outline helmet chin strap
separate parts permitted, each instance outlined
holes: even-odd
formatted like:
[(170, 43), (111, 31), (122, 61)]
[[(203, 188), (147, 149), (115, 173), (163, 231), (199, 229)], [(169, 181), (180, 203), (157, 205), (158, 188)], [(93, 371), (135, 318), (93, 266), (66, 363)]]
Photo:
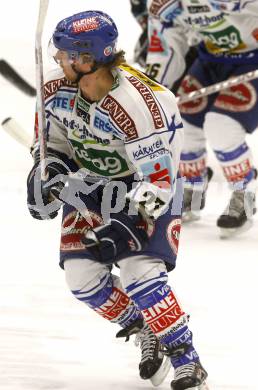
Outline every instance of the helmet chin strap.
[(76, 73), (77, 77), (75, 81), (76, 83), (80, 83), (79, 82), (83, 76), (95, 73), (97, 71), (98, 67), (96, 63), (95, 62), (91, 70), (87, 72), (78, 72), (75, 67), (75, 64), (72, 64), (71, 66), (74, 72)]

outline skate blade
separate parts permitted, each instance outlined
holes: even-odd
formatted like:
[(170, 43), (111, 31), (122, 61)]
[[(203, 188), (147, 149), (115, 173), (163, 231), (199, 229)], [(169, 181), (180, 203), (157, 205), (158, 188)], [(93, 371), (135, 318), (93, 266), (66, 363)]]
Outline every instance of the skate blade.
[(197, 211), (198, 212), (194, 212), (190, 210), (188, 211), (183, 212), (182, 218), (182, 222), (185, 223), (187, 223), (199, 220), (201, 217), (199, 212)]
[(189, 390), (209, 390), (209, 388), (206, 382), (203, 382), (201, 385), (190, 388), (187, 389)]
[(225, 239), (237, 236), (247, 231), (253, 226), (253, 222), (252, 220), (248, 220), (242, 227), (236, 228), (220, 228), (220, 237), (221, 239)]
[(169, 357), (165, 357), (164, 361), (159, 369), (150, 379), (151, 382), (154, 387), (156, 387), (160, 385), (165, 379), (172, 366), (171, 367), (171, 362)]

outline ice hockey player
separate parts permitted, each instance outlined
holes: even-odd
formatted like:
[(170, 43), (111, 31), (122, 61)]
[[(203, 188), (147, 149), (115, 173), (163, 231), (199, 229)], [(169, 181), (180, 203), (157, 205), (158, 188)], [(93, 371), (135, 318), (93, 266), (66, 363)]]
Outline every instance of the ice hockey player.
[[(180, 229), (180, 221), (183, 191), (181, 186), (181, 205), (180, 200), (180, 177), (177, 178), (181, 147), (183, 142), (183, 127), (179, 111), (173, 94), (166, 88), (152, 81), (142, 73), (125, 63), (123, 51), (118, 51), (116, 47), (118, 32), (115, 24), (111, 17), (100, 11), (86, 11), (66, 18), (58, 23), (50, 42), (50, 51), (60, 66), (47, 81), (44, 88), (48, 135), (48, 181), (42, 186), (38, 176), (39, 156), (37, 129), (33, 153), (35, 163), (28, 177), (28, 206), (32, 217), (39, 219), (55, 218), (62, 201), (63, 208), (60, 265), (65, 271), (67, 283), (74, 296), (104, 318), (123, 327), (116, 336), (127, 337), (136, 332), (141, 343), (142, 355), (140, 374), (142, 378), (150, 378), (155, 385), (161, 381), (157, 377), (164, 353), (175, 370), (171, 386), (173, 390), (194, 389), (204, 389), (207, 374), (193, 345), (191, 332), (188, 327), (188, 317), (180, 305), (172, 288), (168, 283), (168, 274), (175, 266)], [(120, 278), (111, 273), (112, 265), (118, 263)]]
[(134, 51), (134, 62), (139, 64), (143, 69), (146, 65), (146, 61), (148, 42), (148, 35), (147, 31), (148, 19), (147, 4), (147, 0), (130, 0), (131, 12), (134, 17), (141, 28), (141, 33), (136, 43)]
[[(218, 0), (202, 0), (195, 2), (188, 0), (170, 0), (164, 1), (155, 0), (148, 1), (149, 21), (149, 46), (147, 60), (147, 74), (154, 77), (161, 83), (170, 89), (185, 69), (185, 56), (190, 44), (198, 45), (198, 56), (181, 83), (178, 94), (185, 94), (213, 84), (257, 69), (258, 59), (258, 1)], [(211, 175), (206, 163), (206, 139), (214, 152), (218, 162), (230, 187), (232, 193), (228, 206), (216, 222), (221, 231), (221, 236), (226, 237), (243, 232), (251, 226), (255, 207), (254, 184), (256, 173), (253, 163), (251, 150), (246, 141), (246, 134), (254, 131), (258, 124), (258, 104), (257, 100), (258, 78), (208, 96), (180, 105), (185, 131), (185, 140), (181, 156), (180, 173), (186, 178), (184, 196), (184, 218), (189, 220), (200, 217), (198, 211), (204, 207), (207, 184)]]

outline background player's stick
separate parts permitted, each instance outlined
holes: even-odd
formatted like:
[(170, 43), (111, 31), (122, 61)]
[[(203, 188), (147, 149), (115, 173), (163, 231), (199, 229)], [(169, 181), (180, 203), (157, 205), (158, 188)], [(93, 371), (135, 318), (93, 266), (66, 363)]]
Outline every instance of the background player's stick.
[(15, 69), (6, 61), (4, 60), (0, 60), (0, 74), (10, 82), (16, 87), (26, 94), (30, 96), (36, 96), (36, 89), (33, 87), (19, 75)]
[[(196, 91), (191, 92), (188, 94), (177, 97), (178, 104), (194, 100), (210, 94), (218, 92), (234, 85), (236, 85), (242, 82), (246, 82), (258, 77), (258, 70), (246, 73), (230, 79), (210, 86)], [(31, 138), (25, 130), (19, 125), (15, 119), (11, 118), (7, 118), (2, 122), (2, 126), (7, 133), (11, 136), (17, 141), (25, 145), (25, 146), (29, 146), (31, 142)]]
[(43, 29), (46, 17), (49, 1), (50, 0), (40, 0), (39, 9), (38, 19), (37, 24), (35, 42), (35, 49), (36, 71), (36, 84), (37, 100), (38, 122), (38, 129), (40, 148), (41, 175), (41, 179), (44, 183), (47, 180), (48, 176), (46, 161), (47, 155), (47, 139), (46, 118), (45, 114), (44, 91), (43, 64), (42, 51), (42, 39)]
[(2, 122), (2, 126), (5, 131), (13, 138), (19, 143), (29, 149), (31, 147), (32, 141), (32, 136), (30, 136), (20, 124), (14, 119), (10, 117), (8, 117)]
[(211, 86), (201, 88), (201, 89), (191, 92), (187, 94), (183, 95), (177, 97), (177, 103), (180, 104), (195, 100), (196, 99), (215, 93), (220, 92), (220, 91), (239, 84), (245, 82), (252, 80), (258, 77), (258, 68), (257, 70), (245, 73), (240, 75), (218, 83), (210, 85)]

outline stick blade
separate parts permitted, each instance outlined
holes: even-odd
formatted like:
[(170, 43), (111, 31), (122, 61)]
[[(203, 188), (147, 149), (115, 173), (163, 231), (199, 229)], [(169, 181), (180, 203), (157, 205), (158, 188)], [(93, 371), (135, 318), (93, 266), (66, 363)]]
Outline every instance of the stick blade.
[(8, 117), (1, 123), (2, 127), (5, 131), (7, 133), (14, 139), (19, 143), (28, 149), (31, 147), (32, 142), (32, 138), (24, 129), (14, 118)]

